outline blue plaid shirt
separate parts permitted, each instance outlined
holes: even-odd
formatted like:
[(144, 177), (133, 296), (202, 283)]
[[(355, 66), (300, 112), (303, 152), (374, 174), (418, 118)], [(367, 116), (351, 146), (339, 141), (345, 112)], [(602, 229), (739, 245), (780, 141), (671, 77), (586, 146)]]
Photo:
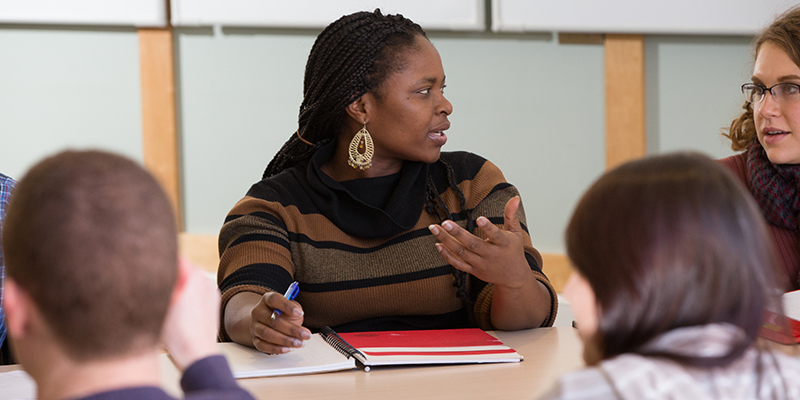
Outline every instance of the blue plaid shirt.
[[(5, 215), (5, 209), (8, 203), (11, 191), (15, 184), (14, 180), (0, 172), (0, 229), (2, 229), (2, 220)], [(6, 333), (3, 304), (3, 293), (2, 286), (5, 273), (4, 272), (4, 267), (2, 249), (0, 246), (0, 345), (2, 345), (6, 336)]]

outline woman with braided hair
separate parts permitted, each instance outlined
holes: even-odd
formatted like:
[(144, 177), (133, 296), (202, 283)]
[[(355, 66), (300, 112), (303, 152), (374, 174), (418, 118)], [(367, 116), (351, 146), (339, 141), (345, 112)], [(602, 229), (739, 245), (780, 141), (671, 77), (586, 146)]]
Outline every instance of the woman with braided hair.
[[(517, 191), (494, 164), (474, 154), (464, 152), (442, 153), (453, 105), (444, 97), (445, 77), (439, 54), (418, 25), (400, 15), (382, 15), (379, 10), (345, 15), (324, 29), (313, 45), (307, 63), (297, 129), (269, 164), (263, 176), (233, 208), (222, 227), (219, 240), (221, 256), (218, 279), (223, 295), (221, 337), (271, 353), (286, 353), (310, 337), (311, 332), (327, 325), (338, 331), (356, 331), (474, 327), (510, 330), (552, 325), (557, 307), (555, 292), (541, 270), (541, 257), (531, 244)], [(294, 302), (281, 295), (293, 281), (299, 282), (299, 294)]]

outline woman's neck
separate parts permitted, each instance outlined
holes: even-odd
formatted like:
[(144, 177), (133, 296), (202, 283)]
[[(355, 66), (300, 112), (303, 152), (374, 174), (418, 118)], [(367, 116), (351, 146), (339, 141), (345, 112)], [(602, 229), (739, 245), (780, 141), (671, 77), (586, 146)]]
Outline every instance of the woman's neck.
[(399, 172), (402, 167), (402, 161), (396, 160), (381, 160), (373, 158), (371, 167), (364, 170), (360, 170), (352, 167), (348, 164), (349, 154), (348, 155), (350, 138), (343, 135), (338, 135), (335, 145), (333, 156), (320, 167), (322, 171), (333, 179), (338, 182), (355, 179), (377, 177), (390, 175)]

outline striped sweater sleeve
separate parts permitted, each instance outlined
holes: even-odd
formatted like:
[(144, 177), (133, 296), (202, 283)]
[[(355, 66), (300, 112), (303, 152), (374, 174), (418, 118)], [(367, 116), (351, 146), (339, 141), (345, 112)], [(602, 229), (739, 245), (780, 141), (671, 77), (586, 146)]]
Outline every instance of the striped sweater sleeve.
[[(227, 303), (235, 294), (245, 291), (263, 294), (270, 290), (275, 291), (284, 290), (292, 282), (294, 271), (286, 225), (281, 218), (282, 209), (265, 200), (247, 196), (238, 202), (230, 212), (220, 233), (219, 244), (221, 257), (217, 277), (222, 295), (222, 311)], [(224, 328), (224, 321), (221, 321), (220, 336), (223, 341), (230, 340)]]
[[(472, 210), (473, 219), (483, 215), (500, 228), (504, 227), (504, 215), (506, 203), (512, 198), (519, 195), (518, 189), (506, 181), (500, 169), (490, 161), (486, 161), (476, 176), (470, 181), (464, 181), (462, 189), (469, 199), (467, 208)], [(554, 288), (542, 271), (542, 258), (539, 252), (534, 248), (529, 234), (522, 201), (517, 212), (517, 216), (524, 231), (524, 246), (525, 256), (534, 277), (546, 287), (550, 295), (550, 313), (541, 326), (552, 326), (556, 316), (558, 304), (556, 292)], [(480, 328), (486, 330), (492, 330), (490, 314), (494, 285), (486, 283), (477, 297), (474, 308), (475, 318)], [(480, 230), (476, 229), (475, 234), (479, 237), (486, 238)]]

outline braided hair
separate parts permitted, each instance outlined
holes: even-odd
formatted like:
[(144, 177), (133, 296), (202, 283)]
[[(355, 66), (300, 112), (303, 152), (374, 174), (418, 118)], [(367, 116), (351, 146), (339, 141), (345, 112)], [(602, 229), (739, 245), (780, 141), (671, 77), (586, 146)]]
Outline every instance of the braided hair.
[[(440, 223), (446, 220), (454, 221), (453, 215), (437, 189), (429, 172), (427, 178), (427, 185), (425, 209), (428, 213), (437, 217)], [(447, 173), (448, 183), (450, 187), (458, 195), (461, 208), (465, 215), (466, 223), (465, 229), (469, 232), (474, 232), (476, 224), (472, 217), (472, 211), (467, 209), (465, 196), (457, 184), (452, 166), (441, 158), (437, 161), (444, 166)], [(471, 309), (472, 303), (468, 288), (467, 276), (466, 272), (451, 267), (451, 271), (455, 278), (453, 284), (457, 289), (457, 295), (464, 305)], [(475, 316), (470, 311), (469, 316), (471, 322)]]
[[(308, 58), (305, 71), (303, 92), (304, 97), (299, 109), (298, 130), (292, 134), (269, 163), (262, 178), (266, 179), (286, 169), (307, 163), (317, 149), (334, 140), (344, 121), (347, 106), (371, 90), (379, 98), (382, 83), (393, 73), (405, 68), (399, 57), (403, 51), (414, 46), (417, 36), (427, 37), (425, 31), (417, 24), (401, 15), (384, 15), (377, 9), (373, 12), (358, 12), (343, 16), (326, 27), (316, 39)], [(440, 223), (447, 219), (453, 220), (453, 215), (442, 199), (429, 172), (428, 179), (425, 210), (438, 218)], [(445, 161), (440, 158), (438, 162), (443, 165), (447, 173), (448, 183), (460, 199), (460, 205), (467, 219), (467, 228), (471, 233), (475, 227), (463, 193), (456, 184), (453, 168)], [(454, 283), (458, 296), (467, 307), (471, 305), (467, 287), (467, 274), (453, 267)]]
[[(369, 91), (378, 88), (391, 73), (402, 68), (397, 59), (402, 51), (413, 46), (418, 35), (427, 36), (419, 25), (401, 15), (384, 15), (377, 9), (373, 12), (360, 12), (343, 16), (325, 28), (316, 39), (307, 61), (303, 87), (304, 98), (300, 106), (298, 120), (298, 131), (293, 133), (267, 166), (262, 178), (268, 178), (288, 168), (307, 162), (318, 148), (334, 139), (343, 123), (347, 106)], [(301, 137), (314, 145), (303, 142)]]

